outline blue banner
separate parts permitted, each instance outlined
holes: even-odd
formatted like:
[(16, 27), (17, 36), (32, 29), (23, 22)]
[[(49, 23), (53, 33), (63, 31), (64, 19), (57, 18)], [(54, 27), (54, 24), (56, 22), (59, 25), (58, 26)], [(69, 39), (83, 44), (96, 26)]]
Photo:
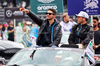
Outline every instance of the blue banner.
[(67, 0), (68, 9), (68, 13), (69, 15), (73, 15), (77, 14), (81, 11), (85, 11), (86, 12), (90, 15), (100, 15), (100, 0)]

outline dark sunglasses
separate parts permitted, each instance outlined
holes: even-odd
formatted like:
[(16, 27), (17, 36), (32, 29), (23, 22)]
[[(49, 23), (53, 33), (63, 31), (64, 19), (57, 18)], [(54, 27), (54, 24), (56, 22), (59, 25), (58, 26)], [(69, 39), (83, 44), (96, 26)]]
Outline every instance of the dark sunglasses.
[(46, 13), (46, 15), (48, 14), (51, 15), (55, 15), (52, 13)]

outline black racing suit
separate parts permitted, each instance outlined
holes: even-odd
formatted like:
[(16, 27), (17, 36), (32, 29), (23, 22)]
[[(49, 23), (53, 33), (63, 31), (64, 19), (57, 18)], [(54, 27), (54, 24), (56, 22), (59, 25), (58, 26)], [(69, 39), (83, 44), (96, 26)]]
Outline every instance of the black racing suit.
[[(43, 20), (43, 19), (38, 18), (35, 14), (30, 11), (28, 14), (28, 16), (37, 24), (40, 26), (39, 33), (38, 33), (38, 37), (37, 37), (36, 43), (37, 43), (37, 45), (41, 45), (44, 46), (43, 41), (42, 44), (41, 43), (40, 40), (43, 40), (45, 37), (42, 36), (41, 38), (41, 35), (45, 29), (45, 28), (47, 26), (47, 22), (49, 21), (46, 19)], [(62, 37), (62, 31), (61, 31), (61, 26), (58, 21), (55, 19), (55, 25), (53, 27), (52, 31), (51, 31), (51, 38), (47, 38), (49, 40), (50, 39), (51, 40), (51, 42), (49, 42), (49, 45), (45, 44), (45, 46), (52, 46), (55, 45), (58, 46), (58, 44), (60, 43), (61, 40), (61, 37)], [(48, 42), (47, 43), (48, 43)]]
[(69, 44), (83, 44), (83, 46), (88, 45), (88, 44), (91, 40), (93, 37), (93, 28), (90, 26), (86, 24), (80, 25), (82, 24), (78, 24), (74, 26), (73, 27), (68, 40)]

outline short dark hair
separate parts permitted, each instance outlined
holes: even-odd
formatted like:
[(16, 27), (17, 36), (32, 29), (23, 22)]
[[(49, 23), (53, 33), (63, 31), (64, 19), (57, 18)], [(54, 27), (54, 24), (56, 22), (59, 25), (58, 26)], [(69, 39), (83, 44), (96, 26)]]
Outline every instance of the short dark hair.
[(55, 9), (51, 8), (47, 9), (51, 11), (52, 11), (55, 16), (57, 13), (57, 11)]
[(98, 17), (93, 17), (93, 19), (96, 19), (98, 21), (99, 20)]
[(12, 21), (14, 20), (10, 20), (8, 23), (8, 24)]

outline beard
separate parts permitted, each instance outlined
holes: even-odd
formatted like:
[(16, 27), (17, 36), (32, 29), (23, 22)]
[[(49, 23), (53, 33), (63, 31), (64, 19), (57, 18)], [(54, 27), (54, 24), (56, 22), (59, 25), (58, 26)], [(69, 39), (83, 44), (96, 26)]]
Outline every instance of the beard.
[(52, 20), (54, 18), (51, 18), (47, 20)]
[(96, 26), (93, 26), (94, 29), (97, 25), (94, 25)]
[(79, 24), (83, 23), (83, 21), (77, 23), (79, 23)]
[(54, 19), (54, 17), (47, 17), (48, 20), (50, 20)]

